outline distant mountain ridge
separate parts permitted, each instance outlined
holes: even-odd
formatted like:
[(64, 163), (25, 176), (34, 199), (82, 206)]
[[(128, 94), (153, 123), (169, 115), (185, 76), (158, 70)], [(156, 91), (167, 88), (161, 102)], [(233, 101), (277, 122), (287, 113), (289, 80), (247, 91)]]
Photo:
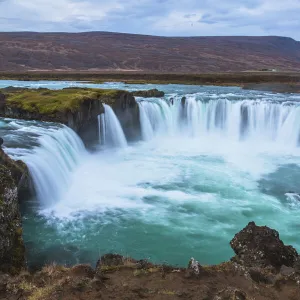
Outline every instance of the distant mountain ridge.
[(39, 71), (109, 71), (130, 71), (168, 73), (191, 73), (264, 70), (276, 69), (283, 71), (300, 71), (300, 43), (290, 38), (273, 36), (259, 37), (234, 36), (204, 37), (164, 37), (105, 32), (58, 33), (15, 32), (1, 32), (0, 37), (0, 71), (9, 71), (13, 72), (34, 70)]

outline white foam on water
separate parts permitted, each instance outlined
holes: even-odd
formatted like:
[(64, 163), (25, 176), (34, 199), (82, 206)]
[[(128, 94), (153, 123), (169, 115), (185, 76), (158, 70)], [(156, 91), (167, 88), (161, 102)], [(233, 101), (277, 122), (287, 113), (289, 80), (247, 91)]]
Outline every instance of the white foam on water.
[[(280, 198), (262, 190), (260, 181), (279, 167), (288, 164), (300, 166), (299, 136), (300, 130), (299, 103), (291, 96), (234, 90), (218, 92), (216, 87), (207, 92), (177, 94), (173, 92), (166, 95), (165, 99), (148, 99), (138, 98), (143, 142), (127, 146), (123, 131), (114, 114), (107, 108), (105, 115), (99, 118), (100, 140), (107, 146), (98, 153), (83, 154), (78, 146), (76, 137), (62, 129), (52, 132), (46, 129), (33, 127), (28, 129), (32, 134), (42, 134), (44, 138), (38, 139), (40, 147), (35, 149), (30, 158), (35, 166), (34, 171), (37, 175), (36, 186), (40, 187), (40, 201), (45, 204), (40, 211), (49, 226), (57, 229), (56, 233), (60, 238), (77, 243), (83, 247), (101, 247), (107, 250), (107, 243), (114, 246), (113, 250), (146, 248), (163, 256), (171, 252), (152, 242), (147, 242), (147, 237), (160, 237), (159, 244), (166, 240), (180, 242), (189, 255), (191, 250), (201, 254), (215, 250), (220, 256), (233, 234), (245, 226), (248, 221), (254, 220), (259, 224), (277, 228), (283, 237), (297, 247), (298, 199), (297, 193), (286, 193), (287, 205)], [(206, 254), (210, 263), (214, 254)], [(21, 126), (19, 133), (27, 131)], [(102, 241), (97, 235), (108, 238)], [(174, 99), (174, 105), (170, 101), (171, 95)], [(183, 257), (177, 253), (174, 257)], [(180, 101), (184, 95), (186, 100)], [(66, 145), (72, 145), (70, 150)]]
[(65, 191), (67, 191), (72, 177), (72, 173), (82, 158), (85, 153), (84, 145), (78, 136), (70, 129), (66, 127), (59, 130), (47, 130), (47, 133), (39, 138), (39, 142), (40, 146), (35, 148), (30, 154), (21, 157), (28, 167), (33, 181), (37, 198), (41, 205), (41, 207), (49, 207), (60, 200)]

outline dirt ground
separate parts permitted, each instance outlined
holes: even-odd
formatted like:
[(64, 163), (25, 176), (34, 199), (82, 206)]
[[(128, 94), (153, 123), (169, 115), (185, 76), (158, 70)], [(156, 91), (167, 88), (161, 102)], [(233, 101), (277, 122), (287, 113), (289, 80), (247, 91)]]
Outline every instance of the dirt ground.
[(68, 300), (103, 299), (122, 299), (126, 300), (137, 299), (171, 299), (224, 300), (262, 300), (266, 299), (273, 300), (300, 300), (300, 283), (293, 273), (288, 275), (274, 272), (270, 270), (248, 270), (232, 262), (228, 262), (220, 265), (200, 268), (199, 273), (190, 268), (184, 269), (178, 269), (166, 266), (158, 266), (143, 262), (133, 262), (129, 260), (119, 265), (114, 264), (97, 266), (96, 270), (86, 265), (80, 265), (70, 268), (54, 265), (45, 267), (40, 271), (34, 274), (23, 272), (17, 277), (10, 277), (6, 275), (0, 275), (0, 299), (13, 300), (17, 299), (22, 300)]

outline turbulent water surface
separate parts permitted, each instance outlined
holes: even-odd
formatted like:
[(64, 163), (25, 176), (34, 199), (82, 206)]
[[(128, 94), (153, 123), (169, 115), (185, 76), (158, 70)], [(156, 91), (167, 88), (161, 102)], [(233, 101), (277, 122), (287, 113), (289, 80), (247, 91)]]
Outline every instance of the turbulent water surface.
[(157, 88), (166, 92), (165, 99), (148, 99), (138, 98), (142, 131), (141, 142), (128, 144), (117, 118), (109, 107), (105, 108), (105, 115), (99, 116), (99, 149), (91, 153), (85, 150), (80, 138), (68, 128), (57, 124), (4, 119), (0, 120), (0, 135), (4, 137), (6, 150), (13, 158), (22, 158), (29, 166), (37, 191), (37, 198), (23, 205), (24, 236), (28, 249), (28, 258), (31, 265), (54, 261), (62, 263), (86, 262), (95, 263), (100, 255), (111, 252), (184, 266), (192, 255), (204, 263), (218, 263), (228, 259), (232, 254), (229, 243), (234, 234), (250, 221), (276, 228), (285, 242), (292, 244), (300, 250), (299, 234), (300, 188), (298, 181), (300, 174), (300, 96), (247, 91), (236, 88), (171, 85), (126, 85), (119, 83), (96, 85), (72, 82), (28, 82), (0, 81), (0, 87), (12, 85), (17, 86), (60, 88), (71, 86), (90, 86), (133, 90)]

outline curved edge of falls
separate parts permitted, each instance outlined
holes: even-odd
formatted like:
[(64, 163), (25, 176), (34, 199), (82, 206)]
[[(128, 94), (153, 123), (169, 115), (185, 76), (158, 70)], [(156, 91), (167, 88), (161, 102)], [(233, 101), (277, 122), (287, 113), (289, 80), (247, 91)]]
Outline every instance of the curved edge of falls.
[(198, 99), (196, 95), (187, 95), (184, 104), (179, 96), (175, 97), (174, 102), (170, 103), (165, 99), (151, 99), (143, 98), (137, 99), (140, 111), (140, 120), (143, 140), (149, 140), (158, 135), (169, 135), (176, 134), (187, 135), (191, 137), (204, 138), (211, 136), (221, 136), (232, 141), (237, 141), (252, 140), (264, 142), (273, 142), (280, 143), (285, 146), (296, 147), (300, 146), (300, 103), (288, 101), (277, 102), (264, 100), (254, 100), (202, 99)]
[[(252, 139), (257, 143), (268, 141), (279, 143), (286, 146), (295, 147), (299, 146), (300, 136), (300, 104), (296, 102), (275, 102), (259, 100), (198, 99), (196, 95), (187, 95), (183, 104), (179, 95), (171, 102), (166, 99), (137, 98), (139, 108), (142, 139), (147, 141), (158, 135), (180, 135), (201, 138), (206, 143), (206, 137), (213, 135), (221, 136), (231, 141), (242, 141)], [(38, 139), (38, 146), (29, 153), (22, 155), (21, 159), (27, 164), (34, 184), (37, 198), (42, 207), (49, 207), (58, 202), (67, 190), (74, 170), (81, 160), (86, 151), (82, 141), (73, 130), (66, 126), (59, 128), (49, 128)], [(120, 123), (112, 108), (108, 105), (104, 104), (105, 113), (98, 116), (99, 141), (102, 146), (122, 148), (127, 146), (127, 141)]]
[(42, 207), (46, 208), (58, 202), (69, 185), (71, 181), (71, 177), (72, 173), (81, 160), (86, 151), (83, 143), (77, 134), (73, 130), (66, 126), (60, 129), (49, 129), (43, 136), (39, 137), (38, 141), (40, 145), (34, 148), (33, 152), (21, 158), (28, 167), (34, 186), (37, 199)]

